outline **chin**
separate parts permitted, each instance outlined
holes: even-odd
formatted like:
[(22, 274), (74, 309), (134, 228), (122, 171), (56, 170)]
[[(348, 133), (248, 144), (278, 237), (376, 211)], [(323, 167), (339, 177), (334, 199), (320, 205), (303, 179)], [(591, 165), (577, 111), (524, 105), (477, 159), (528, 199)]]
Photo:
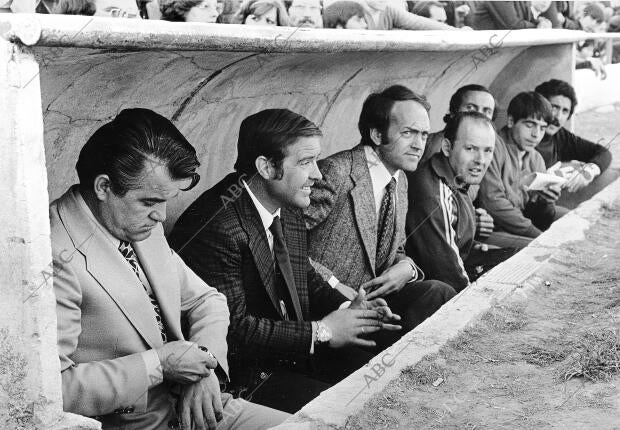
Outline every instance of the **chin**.
[(414, 172), (417, 168), (419, 164), (419, 162), (417, 161), (415, 162), (407, 163), (406, 165), (400, 166), (400, 169), (404, 171), (410, 172)]
[(149, 231), (135, 233), (131, 235), (130, 240), (132, 242), (137, 242), (142, 241), (151, 236), (152, 230), (147, 230)]

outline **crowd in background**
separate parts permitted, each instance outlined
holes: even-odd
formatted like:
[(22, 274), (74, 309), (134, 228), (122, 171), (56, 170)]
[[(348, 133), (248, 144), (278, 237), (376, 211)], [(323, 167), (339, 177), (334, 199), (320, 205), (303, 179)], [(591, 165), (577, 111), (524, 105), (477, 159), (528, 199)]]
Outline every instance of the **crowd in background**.
[[(440, 30), (459, 29), (470, 30), (539, 29), (556, 28), (579, 30), (593, 33), (620, 32), (620, 1), (588, 2), (584, 1), (435, 1), (375, 0), (28, 0), (19, 4), (8, 0), (0, 1), (0, 11), (26, 12), (28, 7), (39, 13), (79, 15), (93, 15), (120, 18), (136, 18), (183, 22), (191, 22), (346, 29), (391, 30)], [(620, 61), (620, 48), (607, 52), (603, 41), (590, 40), (578, 43), (577, 68), (591, 68), (602, 80), (606, 77), (604, 63)]]

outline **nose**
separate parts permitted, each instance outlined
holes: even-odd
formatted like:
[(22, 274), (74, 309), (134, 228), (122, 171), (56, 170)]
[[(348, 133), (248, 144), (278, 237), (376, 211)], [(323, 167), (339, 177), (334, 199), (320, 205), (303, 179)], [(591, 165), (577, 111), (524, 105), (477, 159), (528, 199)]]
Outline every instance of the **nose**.
[(315, 162), (313, 162), (313, 168), (309, 175), (310, 179), (317, 181), (322, 179), (322, 175), (319, 168), (318, 169), (318, 165), (315, 160)]
[(149, 215), (152, 220), (159, 222), (164, 222), (166, 218), (166, 203), (159, 203), (154, 206), (153, 210)]
[(473, 160), (475, 164), (482, 164), (483, 159), (483, 155), (482, 151), (478, 150), (476, 151), (475, 152), (474, 158)]

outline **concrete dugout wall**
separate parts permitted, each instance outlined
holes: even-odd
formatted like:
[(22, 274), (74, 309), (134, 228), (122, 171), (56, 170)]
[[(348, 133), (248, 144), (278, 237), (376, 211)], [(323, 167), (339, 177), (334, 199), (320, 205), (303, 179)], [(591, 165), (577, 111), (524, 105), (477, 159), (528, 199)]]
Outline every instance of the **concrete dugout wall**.
[[(486, 85), (497, 95), (501, 124), (506, 104), (516, 93), (552, 77), (573, 81), (573, 42), (588, 37), (580, 32), (527, 30), (508, 32), (375, 32), (243, 27), (232, 25), (193, 24), (50, 15), (1, 14), (0, 23), (0, 191), (6, 200), (0, 208), (0, 243), (2, 247), (0, 295), (0, 428), (12, 428), (16, 422), (29, 424), (22, 428), (97, 428), (97, 423), (62, 413), (52, 277), (56, 269), (51, 264), (47, 206), (77, 180), (74, 167), (80, 148), (93, 131), (126, 107), (148, 107), (172, 119), (198, 151), (201, 162), (201, 184), (169, 207), (168, 227), (195, 197), (230, 171), (236, 156), (235, 144), (241, 119), (264, 108), (286, 107), (309, 117), (324, 129), (324, 155), (355, 145), (359, 139), (356, 124), (363, 99), (371, 92), (399, 82), (427, 95), (433, 107), (431, 117), (433, 130), (440, 129), (450, 95), (460, 86), (471, 82)], [(5, 378), (20, 379), (6, 390)]]
[(572, 82), (573, 70), (572, 42), (583, 38), (580, 32), (559, 31), (467, 32), (373, 32), (250, 27), (120, 20), (87, 17), (19, 15), (1, 18), (8, 38), (31, 46), (16, 43), (13, 48), (34, 55), (40, 67), (36, 76), (22, 76), (22, 84), (35, 80), (40, 81), (45, 146), (50, 200), (57, 197), (76, 180), (74, 165), (80, 148), (93, 131), (126, 107), (148, 107), (172, 119), (197, 149), (202, 163), (200, 174), (203, 179), (196, 189), (184, 194), (169, 210), (168, 227), (197, 195), (231, 170), (236, 156), (236, 142), (239, 124), (248, 115), (266, 108), (285, 107), (307, 116), (321, 127), (325, 134), (324, 155), (353, 146), (359, 139), (356, 123), (364, 98), (372, 91), (397, 83), (406, 85), (428, 97), (432, 105), (431, 122), (433, 130), (440, 129), (450, 96), (461, 84), (478, 83), (491, 87), (498, 100), (500, 114), (497, 123), (503, 123), (503, 113), (510, 98), (520, 91), (546, 79), (556, 77)]

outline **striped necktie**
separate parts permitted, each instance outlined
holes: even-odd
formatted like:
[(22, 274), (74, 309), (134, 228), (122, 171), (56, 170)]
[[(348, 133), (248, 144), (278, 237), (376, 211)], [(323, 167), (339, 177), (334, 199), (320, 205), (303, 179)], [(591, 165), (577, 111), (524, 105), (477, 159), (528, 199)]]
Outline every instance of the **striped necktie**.
[(119, 250), (120, 252), (130, 265), (133, 271), (142, 284), (150, 300), (154, 310), (156, 322), (162, 337), (163, 342), (166, 343), (167, 339), (166, 331), (164, 325), (160, 307), (156, 298), (153, 294), (149, 292), (147, 288), (141, 280), (139, 272), (139, 264), (135, 253), (130, 243), (126, 241), (120, 241)]
[(380, 208), (377, 230), (377, 236), (376, 257), (375, 268), (378, 276), (387, 268), (389, 255), (392, 245), (395, 228), (395, 194), (396, 180), (392, 177), (385, 189), (385, 193), (382, 200)]

